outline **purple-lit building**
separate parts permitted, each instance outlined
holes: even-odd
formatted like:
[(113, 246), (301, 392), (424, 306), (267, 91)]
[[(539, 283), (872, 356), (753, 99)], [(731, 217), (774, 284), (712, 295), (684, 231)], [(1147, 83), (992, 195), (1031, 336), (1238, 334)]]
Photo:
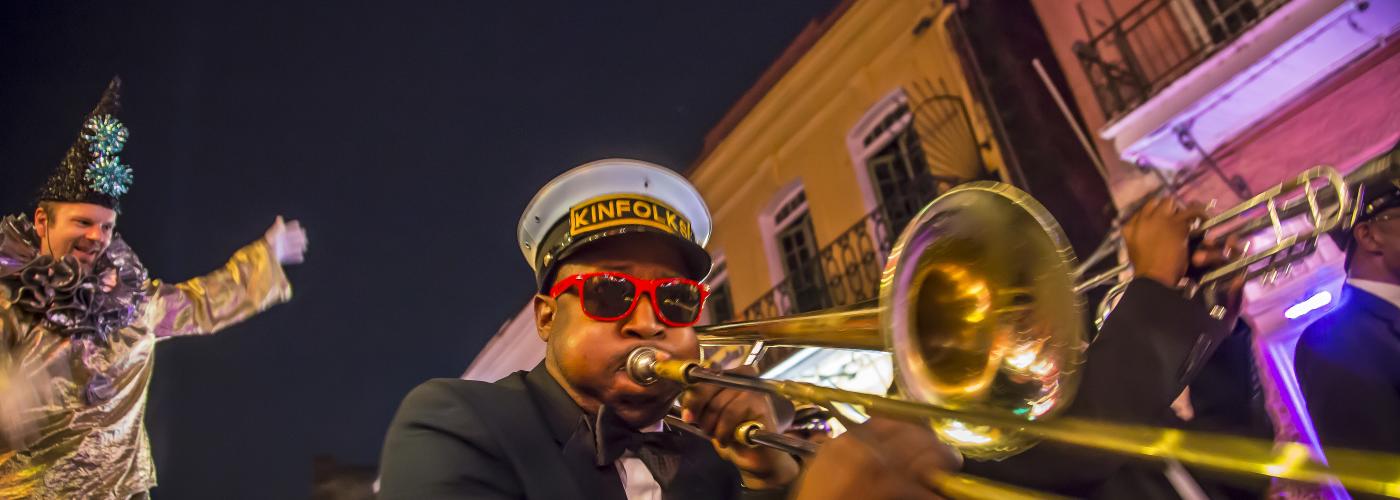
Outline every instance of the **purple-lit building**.
[[(1241, 201), (1241, 194), (1261, 191), (1316, 165), (1331, 165), (1344, 174), (1394, 147), (1400, 138), (1400, 44), (1400, 2), (1344, 0), (1087, 0), (1075, 3), (1052, 0), (1033, 0), (1068, 86), (1070, 97), (1104, 164), (1115, 203), (1121, 209), (1159, 185), (1152, 170), (1189, 179), (1180, 191), (1186, 199), (1231, 206)], [(1259, 362), (1279, 438), (1315, 442), (1292, 371), (1292, 350), (1303, 327), (1329, 309), (1344, 279), (1340, 253), (1330, 240), (1324, 238), (1317, 252), (1272, 283), (1251, 283), (1246, 290), (1246, 313), (1258, 333)]]

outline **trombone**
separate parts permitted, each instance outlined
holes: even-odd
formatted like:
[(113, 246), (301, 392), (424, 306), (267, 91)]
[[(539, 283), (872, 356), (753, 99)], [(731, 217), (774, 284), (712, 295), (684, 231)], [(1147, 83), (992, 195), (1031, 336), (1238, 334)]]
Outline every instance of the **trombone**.
[[(943, 471), (927, 471), (923, 478), (924, 482), (955, 498), (994, 498), (1000, 500), (1058, 500), (1067, 498), (983, 479), (968, 475)], [(820, 445), (805, 440), (766, 430), (761, 422), (749, 421), (740, 424), (734, 431), (735, 442), (751, 447), (762, 446), (773, 448), (797, 456), (809, 457), (819, 451)], [(653, 383), (662, 377), (654, 373), (657, 368), (656, 351), (650, 347), (640, 347), (629, 354), (628, 363), (629, 375), (647, 384)], [(667, 424), (698, 436), (709, 438), (704, 432), (676, 416), (668, 415), (665, 419)], [(756, 390), (764, 390), (759, 386), (764, 380), (745, 377), (736, 377), (737, 383), (715, 382), (731, 387)], [(675, 364), (663, 369), (671, 374), (685, 373), (700, 366), (694, 362), (682, 362), (679, 372)], [(696, 372), (693, 377), (703, 377), (707, 374)]]
[[(1400, 149), (1394, 149), (1368, 161), (1344, 177), (1331, 167), (1317, 166), (1261, 193), (1230, 210), (1204, 221), (1192, 234), (1194, 241), (1208, 237), (1222, 240), (1231, 236), (1243, 239), (1262, 234), (1272, 234), (1272, 245), (1207, 273), (1198, 280), (1186, 283), (1188, 292), (1193, 294), (1199, 289), (1212, 287), (1243, 272), (1246, 282), (1263, 276), (1266, 284), (1290, 272), (1292, 264), (1312, 254), (1321, 236), (1333, 230), (1349, 230), (1356, 217), (1368, 186), (1392, 183), (1400, 178)], [(1100, 286), (1112, 285), (1097, 308), (1096, 321), (1101, 323), (1126, 288), (1130, 278), (1131, 264), (1123, 263), (1108, 270), (1080, 281), (1075, 291), (1081, 294)], [(1122, 254), (1124, 242), (1120, 228), (1148, 199), (1144, 198), (1133, 204), (1115, 224), (1114, 228), (1096, 250), (1075, 269), (1075, 276), (1080, 277), (1111, 255)], [(1289, 232), (1283, 223), (1302, 217), (1309, 229), (1301, 232)], [(1252, 211), (1262, 211), (1261, 216), (1250, 218), (1240, 217)]]
[[(640, 384), (651, 384), (664, 379), (684, 384), (711, 383), (727, 387), (766, 392), (798, 401), (824, 405), (853, 404), (862, 407), (868, 414), (915, 421), (959, 421), (988, 426), (1018, 427), (1035, 436), (1081, 447), (1170, 460), (1228, 472), (1247, 473), (1315, 483), (1336, 481), (1354, 491), (1400, 497), (1400, 457), (1382, 453), (1327, 449), (1328, 466), (1316, 459), (1306, 445), (1291, 442), (1278, 446), (1266, 440), (1066, 418), (1046, 421), (1028, 421), (1001, 415), (960, 412), (931, 405), (802, 383), (711, 372), (695, 360), (659, 360), (653, 347), (639, 347), (630, 353), (627, 363), (628, 374)], [(1059, 498), (1051, 495), (957, 473), (930, 471), (926, 481), (943, 493), (961, 499)], [(737, 441), (750, 445), (764, 445), (803, 455), (813, 450), (766, 431), (757, 422), (747, 422), (736, 429)]]
[[(717, 375), (681, 360), (661, 360), (635, 352), (628, 371), (639, 383), (665, 379), (683, 383), (711, 383), (768, 391), (788, 398), (830, 406), (857, 406), (868, 414), (931, 422), (937, 435), (971, 459), (1001, 459), (1028, 449), (1041, 439), (1231, 471), (1315, 482), (1336, 480), (1353, 490), (1400, 496), (1400, 457), (1335, 449), (1328, 452), (1330, 469), (1299, 444), (1276, 447), (1271, 442), (1100, 422), (1053, 418), (1073, 400), (1088, 339), (1081, 292), (1107, 281), (1077, 283), (1076, 258), (1056, 220), (1037, 202), (1023, 191), (1002, 183), (976, 182), (955, 187), (925, 207), (899, 235), (882, 272), (878, 302), (781, 318), (714, 325), (697, 329), (701, 345), (752, 345), (755, 353), (773, 345), (890, 351), (901, 400), (798, 383)], [(1243, 274), (1250, 278), (1287, 264), (1294, 248), (1314, 246), (1319, 236), (1345, 222), (1350, 189), (1335, 170), (1319, 166), (1209, 220), (1198, 229), (1201, 235), (1223, 229), (1245, 236), (1266, 228), (1275, 230), (1276, 244), (1222, 268), (1211, 270), (1187, 289), (1192, 293)], [(944, 492), (967, 498), (1004, 497), (1008, 492), (981, 480), (946, 475), (938, 484)], [(1288, 233), (1282, 221), (1295, 214), (1308, 214), (1312, 226), (1305, 232)]]
[[(1274, 236), (1273, 245), (1209, 271), (1186, 288), (1193, 294), (1197, 289), (1214, 287), (1226, 278), (1235, 278), (1243, 271), (1246, 280), (1272, 272), (1311, 253), (1318, 238), (1341, 226), (1346, 219), (1350, 188), (1340, 174), (1332, 167), (1318, 166), (1310, 169), (1289, 180), (1275, 186), (1228, 210), (1201, 223), (1191, 234), (1193, 240), (1206, 238), (1247, 237), (1269, 228)], [(1087, 279), (1075, 286), (1076, 294), (1121, 278), (1132, 266), (1124, 262), (1105, 272)], [(1298, 216), (1305, 217), (1309, 227), (1308, 231), (1289, 233), (1283, 223)], [(1107, 242), (1117, 248), (1124, 244), (1121, 232), (1116, 232)], [(1264, 216), (1242, 220), (1242, 215), (1257, 210)], [(1250, 267), (1269, 259), (1269, 265), (1256, 270)], [(1294, 252), (1301, 244), (1307, 252)], [(1321, 190), (1313, 186), (1321, 181)]]

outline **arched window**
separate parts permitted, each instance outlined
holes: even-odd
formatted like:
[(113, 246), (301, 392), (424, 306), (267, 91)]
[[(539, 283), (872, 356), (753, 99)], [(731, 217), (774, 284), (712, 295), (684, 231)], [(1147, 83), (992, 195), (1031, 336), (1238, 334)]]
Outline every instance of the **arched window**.
[(810, 311), (828, 307), (819, 255), (820, 247), (816, 237), (805, 193), (800, 182), (796, 181), (776, 194), (773, 202), (759, 215), (759, 224), (765, 239), (764, 243), (774, 287), (772, 299), (779, 315)]
[(897, 233), (938, 191), (934, 178), (930, 173), (917, 131), (913, 125), (915, 117), (911, 111), (909, 99), (903, 89), (896, 89), (873, 106), (848, 134), (847, 143), (868, 210), (882, 214), (892, 233)]

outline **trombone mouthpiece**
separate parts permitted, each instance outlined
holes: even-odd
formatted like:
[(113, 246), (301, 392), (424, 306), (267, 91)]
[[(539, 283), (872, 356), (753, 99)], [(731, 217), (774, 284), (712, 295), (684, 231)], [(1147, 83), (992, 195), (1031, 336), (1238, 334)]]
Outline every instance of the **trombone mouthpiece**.
[(631, 379), (635, 382), (641, 385), (651, 385), (659, 380), (655, 370), (655, 366), (657, 361), (656, 354), (656, 349), (649, 347), (638, 347), (631, 352), (628, 357), (626, 363), (626, 369)]

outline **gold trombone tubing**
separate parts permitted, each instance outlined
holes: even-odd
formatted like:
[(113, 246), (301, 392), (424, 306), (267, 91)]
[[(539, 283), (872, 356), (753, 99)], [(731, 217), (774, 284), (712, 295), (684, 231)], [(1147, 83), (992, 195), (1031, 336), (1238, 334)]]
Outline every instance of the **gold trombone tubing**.
[[(663, 379), (685, 384), (712, 383), (729, 387), (767, 392), (797, 401), (823, 405), (842, 403), (862, 407), (868, 414), (906, 420), (955, 419), (972, 424), (1022, 430), (1038, 437), (1076, 446), (1137, 456), (1153, 457), (1228, 472), (1251, 474), (1314, 483), (1336, 482), (1353, 491), (1400, 498), (1400, 457), (1390, 454), (1331, 448), (1324, 451), (1328, 465), (1318, 460), (1307, 446), (1297, 443), (1276, 444), (1270, 441), (1233, 436), (1069, 418), (1030, 422), (1017, 418), (961, 412), (918, 403), (802, 383), (713, 373), (692, 360), (658, 360), (654, 349), (643, 347), (633, 351), (628, 361), (629, 375), (639, 383), (647, 384)], [(967, 479), (962, 498), (1004, 498), (1006, 492), (989, 488), (1005, 486), (959, 475), (945, 474), (948, 478)]]
[[(1320, 166), (1306, 170), (1293, 178), (1274, 186), (1203, 222), (1192, 233), (1192, 239), (1201, 239), (1214, 230), (1224, 227), (1229, 231), (1211, 236), (1223, 241), (1228, 235), (1243, 238), (1272, 228), (1276, 243), (1266, 249), (1248, 254), (1225, 265), (1209, 270), (1195, 284), (1206, 289), (1216, 283), (1226, 281), (1244, 271), (1247, 279), (1263, 274), (1311, 253), (1311, 249), (1288, 260), (1272, 263), (1263, 270), (1249, 270), (1256, 264), (1276, 257), (1300, 245), (1307, 245), (1328, 232), (1347, 223), (1350, 189), (1347, 179), (1331, 167)], [(1131, 268), (1130, 264), (1125, 263), (1079, 282), (1075, 288), (1075, 293), (1082, 293), (1097, 286), (1114, 281)], [(1311, 223), (1309, 230), (1298, 233), (1285, 233), (1283, 222), (1304, 214)], [(1369, 166), (1364, 172), (1373, 175), (1389, 174), (1389, 170)], [(1252, 218), (1240, 219), (1243, 214), (1260, 212)], [(1114, 238), (1120, 245), (1123, 239), (1120, 231)], [(1092, 257), (1085, 265), (1097, 262), (1098, 258)], [(1321, 183), (1321, 189), (1313, 187), (1315, 182)]]
[(758, 351), (765, 347), (782, 346), (789, 347), (811, 347), (879, 351), (887, 350), (880, 325), (878, 301), (869, 301), (842, 308), (825, 310), (803, 314), (770, 319), (734, 322), (696, 328), (699, 343), (704, 346), (755, 346), (754, 351)]
[[(924, 482), (951, 497), (961, 499), (993, 498), (1000, 500), (1068, 500), (1068, 498), (962, 474), (943, 471), (927, 471), (922, 478)], [(742, 423), (735, 431), (736, 441), (750, 447), (763, 446), (777, 449), (793, 455), (808, 457), (816, 453), (821, 446), (805, 440), (766, 430), (761, 422), (753, 421)], [(669, 414), (666, 418), (668, 425), (708, 439), (704, 432), (681, 419)]]

